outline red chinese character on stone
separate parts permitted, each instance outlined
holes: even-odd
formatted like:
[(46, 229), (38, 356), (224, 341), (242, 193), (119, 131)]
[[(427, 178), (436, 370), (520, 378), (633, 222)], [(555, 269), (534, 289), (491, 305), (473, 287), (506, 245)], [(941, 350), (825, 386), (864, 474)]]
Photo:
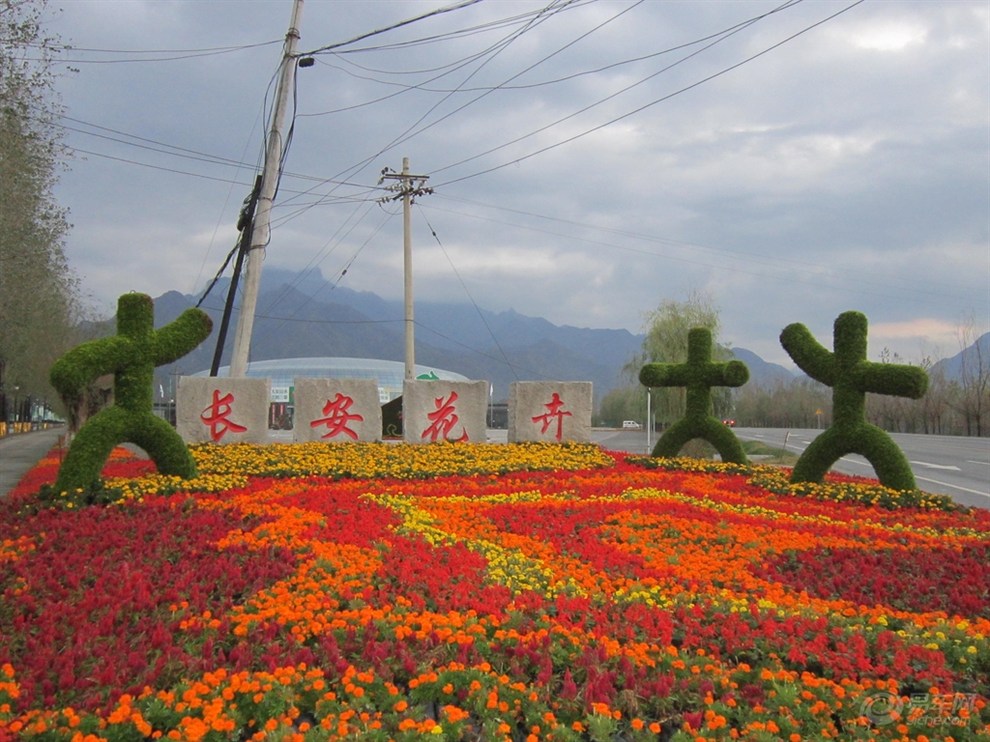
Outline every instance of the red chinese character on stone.
[(358, 440), (358, 434), (346, 425), (352, 421), (363, 421), (365, 417), (356, 413), (350, 413), (349, 410), (354, 401), (353, 398), (338, 392), (333, 400), (328, 400), (322, 410), (326, 417), (311, 421), (310, 426), (315, 428), (323, 424), (329, 429), (321, 438), (332, 438), (342, 433), (354, 440)]
[[(446, 440), (451, 440), (450, 433), (459, 420), (454, 404), (458, 398), (457, 391), (452, 391), (446, 399), (437, 396), (434, 401), (436, 410), (427, 414), (427, 418), (432, 422), (421, 434), (422, 439), (429, 438), (431, 442), (435, 442), (439, 439)], [(468, 434), (465, 429), (461, 436), (455, 442), (468, 440)]]
[(567, 416), (572, 416), (571, 412), (562, 410), (564, 403), (557, 392), (553, 392), (552, 397), (550, 402), (543, 405), (549, 411), (541, 415), (535, 416), (531, 418), (534, 423), (542, 422), (541, 434), (547, 431), (555, 418), (557, 422), (557, 426), (555, 436), (556, 440), (561, 440), (562, 436), (562, 430), (563, 418)]
[(229, 393), (221, 397), (219, 390), (213, 389), (213, 403), (204, 410), (199, 417), (210, 429), (210, 434), (213, 442), (219, 442), (228, 431), (236, 433), (245, 432), (247, 428), (228, 419), (231, 413), (235, 395)]

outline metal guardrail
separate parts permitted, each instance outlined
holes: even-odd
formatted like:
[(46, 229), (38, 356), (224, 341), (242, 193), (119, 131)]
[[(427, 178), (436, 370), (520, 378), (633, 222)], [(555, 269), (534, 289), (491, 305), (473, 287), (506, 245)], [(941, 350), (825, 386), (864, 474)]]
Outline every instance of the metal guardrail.
[(63, 424), (64, 423), (35, 421), (33, 422), (23, 421), (8, 423), (4, 421), (0, 421), (0, 438), (11, 435), (30, 432), (40, 430), (46, 430)]

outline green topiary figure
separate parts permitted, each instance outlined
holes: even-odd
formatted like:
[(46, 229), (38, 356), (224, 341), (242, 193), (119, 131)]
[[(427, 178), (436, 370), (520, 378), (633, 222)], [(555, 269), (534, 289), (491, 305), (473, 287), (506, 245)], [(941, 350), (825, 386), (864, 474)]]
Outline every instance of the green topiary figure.
[(681, 386), (687, 388), (687, 407), (685, 417), (673, 425), (660, 437), (651, 454), (656, 457), (674, 457), (689, 440), (700, 438), (715, 446), (723, 461), (744, 464), (749, 463), (740, 442), (731, 430), (712, 415), (712, 403), (711, 386), (739, 387), (749, 379), (749, 372), (745, 364), (737, 360), (721, 363), (712, 362), (712, 334), (708, 328), (692, 328), (688, 335), (688, 361), (682, 364), (658, 363), (647, 364), (641, 369), (639, 377), (641, 383), (648, 387)]
[(117, 335), (84, 343), (69, 351), (53, 365), (50, 374), (51, 385), (65, 398), (71, 399), (81, 393), (89, 382), (102, 375), (114, 373), (114, 404), (89, 419), (77, 433), (61, 466), (55, 486), (58, 492), (90, 487), (98, 482), (102, 468), (113, 448), (123, 442), (132, 442), (146, 451), (161, 473), (189, 478), (196, 475), (195, 463), (183, 441), (167, 422), (153, 414), (153, 377), (155, 367), (177, 360), (189, 352), (209, 336), (213, 324), (202, 310), (189, 309), (167, 326), (155, 331), (152, 299), (145, 294), (131, 293), (119, 297), (117, 315)]
[(833, 425), (815, 439), (801, 455), (793, 470), (791, 482), (820, 482), (833, 464), (844, 455), (856, 453), (865, 457), (873, 467), (881, 484), (891, 489), (911, 490), (916, 488), (914, 477), (905, 456), (885, 431), (865, 421), (866, 392), (920, 398), (927, 390), (928, 376), (921, 368), (904, 365), (874, 363), (866, 361), (868, 321), (862, 313), (851, 311), (840, 314), (834, 324), (834, 352), (829, 352), (817, 342), (805, 326), (796, 323), (785, 327), (780, 336), (781, 344), (798, 366), (810, 377), (833, 388)]

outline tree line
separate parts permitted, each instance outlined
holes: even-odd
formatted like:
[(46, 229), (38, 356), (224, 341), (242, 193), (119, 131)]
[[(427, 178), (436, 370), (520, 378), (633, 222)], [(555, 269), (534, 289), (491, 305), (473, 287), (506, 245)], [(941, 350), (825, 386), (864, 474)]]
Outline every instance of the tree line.
[[(986, 344), (978, 341), (971, 322), (957, 328), (960, 347), (967, 350), (961, 357), (958, 372), (949, 379), (937, 356), (925, 356), (919, 364), (928, 374), (929, 381), (927, 393), (918, 400), (872, 394), (867, 395), (866, 420), (889, 432), (976, 436), (990, 435), (990, 362)], [(647, 389), (636, 381), (640, 367), (649, 362), (680, 363), (687, 359), (687, 334), (691, 327), (707, 327), (717, 340), (719, 313), (709, 297), (695, 292), (684, 301), (666, 300), (647, 316), (643, 350), (623, 368), (628, 383), (607, 393), (600, 402), (595, 424), (618, 427), (627, 419), (647, 424), (647, 409), (658, 431), (667, 427), (684, 415), (684, 389)], [(752, 381), (737, 389), (713, 388), (713, 414), (743, 427), (826, 429), (832, 422), (832, 390), (804, 375), (791, 380), (760, 384)], [(886, 348), (880, 353), (880, 363), (909, 363)], [(716, 343), (716, 361), (732, 358), (729, 348)]]
[[(59, 118), (63, 110), (54, 85), (61, 73), (57, 60), (65, 45), (43, 29), (49, 12), (46, 0), (0, 0), (0, 305), (0, 435), (8, 421), (35, 418), (40, 401), (61, 415), (83, 416), (96, 409), (105, 396), (97, 383), (79, 399), (61, 400), (49, 384), (48, 373), (55, 360), (87, 337), (87, 305), (65, 255), (64, 244), (69, 228), (68, 213), (54, 198), (54, 189), (71, 153), (64, 143)], [(645, 423), (647, 406), (658, 428), (671, 424), (685, 414), (685, 392), (676, 388), (647, 390), (638, 383), (638, 372), (646, 362), (679, 363), (686, 361), (688, 331), (695, 326), (708, 328), (716, 342), (714, 361), (729, 360), (730, 350), (718, 344), (719, 314), (710, 297), (694, 292), (684, 301), (665, 300), (647, 318), (642, 352), (625, 366), (628, 384), (607, 394), (601, 401), (595, 423), (618, 426), (626, 419)], [(974, 353), (965, 355), (960, 373), (948, 379), (933, 358), (924, 358), (921, 365), (929, 372), (929, 391), (920, 401), (870, 395), (866, 404), (869, 421), (889, 431), (978, 436), (990, 434), (990, 362), (969, 326), (961, 331), (960, 346), (976, 348)], [(744, 426), (826, 428), (831, 422), (831, 390), (805, 377), (768, 386), (750, 383), (738, 389), (713, 388), (713, 415)], [(885, 350), (880, 361), (904, 362)]]
[(63, 244), (69, 228), (67, 211), (56, 202), (53, 192), (70, 154), (64, 143), (59, 119), (62, 109), (54, 86), (59, 74), (56, 59), (63, 47), (58, 38), (48, 35), (43, 28), (49, 12), (44, 0), (0, 0), (0, 208), (0, 424), (37, 418), (41, 405), (61, 410), (60, 400), (48, 383), (48, 369), (63, 352), (79, 342), (84, 303), (78, 281), (69, 266)]

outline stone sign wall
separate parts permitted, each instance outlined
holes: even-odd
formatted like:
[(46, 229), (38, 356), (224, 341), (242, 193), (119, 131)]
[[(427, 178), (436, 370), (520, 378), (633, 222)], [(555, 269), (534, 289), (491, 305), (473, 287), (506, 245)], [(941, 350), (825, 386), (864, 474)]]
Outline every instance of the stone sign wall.
[(193, 377), (180, 377), (176, 396), (176, 429), (186, 443), (265, 443), (268, 435), (269, 379), (246, 378)]
[(403, 390), (403, 425), (404, 441), (412, 443), (424, 443), (448, 441), (466, 441), (482, 443), (486, 441), (486, 411), (490, 387), (488, 381), (405, 380)]
[(296, 378), (294, 382), (295, 386), (294, 400), (295, 406), (293, 440), (297, 442), (315, 441), (338, 442), (369, 441), (380, 441), (382, 437), (382, 417), (377, 381), (373, 379)]
[(567, 441), (585, 443), (590, 441), (591, 423), (593, 399), (591, 382), (564, 382), (524, 381), (510, 384), (508, 439), (509, 443), (534, 441), (547, 442)]
[[(176, 413), (178, 433), (186, 443), (265, 443), (269, 437), (268, 423), (270, 386), (268, 379), (250, 378), (181, 377), (178, 384)], [(293, 440), (337, 442), (382, 441), (382, 415), (376, 380), (365, 379), (295, 378)], [(403, 390), (403, 438), (408, 443), (455, 442), (487, 442), (486, 416), (490, 387), (488, 381), (419, 380), (405, 380)], [(515, 382), (510, 386), (508, 442), (589, 442), (591, 437), (592, 382), (533, 382)]]

